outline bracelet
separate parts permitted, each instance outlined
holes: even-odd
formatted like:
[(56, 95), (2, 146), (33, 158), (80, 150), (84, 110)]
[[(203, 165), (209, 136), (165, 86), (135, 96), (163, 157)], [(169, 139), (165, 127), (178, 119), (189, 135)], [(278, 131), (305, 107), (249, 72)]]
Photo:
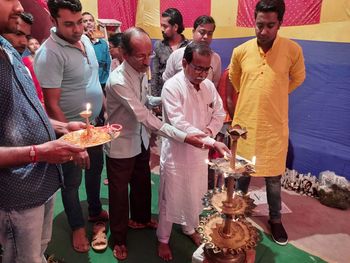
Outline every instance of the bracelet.
[(36, 163), (38, 159), (37, 150), (35, 146), (33, 145), (31, 146), (30, 147), (29, 156), (32, 163)]

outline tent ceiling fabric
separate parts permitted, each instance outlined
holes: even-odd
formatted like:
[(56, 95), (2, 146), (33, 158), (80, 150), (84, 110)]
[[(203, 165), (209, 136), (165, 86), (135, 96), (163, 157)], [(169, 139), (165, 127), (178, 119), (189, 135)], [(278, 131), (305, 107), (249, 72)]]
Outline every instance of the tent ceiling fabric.
[[(294, 1), (296, 0), (285, 0), (286, 6), (287, 6), (283, 21), (283, 26), (295, 26), (306, 25), (319, 24), (320, 20), (322, 0)], [(254, 27), (254, 16), (252, 10), (254, 10), (257, 1), (238, 0), (237, 26), (244, 27)]]
[[(83, 6), (83, 10), (91, 12), (99, 18), (109, 18), (116, 19), (122, 22), (122, 30), (135, 25), (142, 27), (150, 34), (152, 38), (161, 38), (160, 25), (160, 13), (167, 8), (172, 7), (176, 7), (182, 12), (186, 29), (185, 32), (186, 37), (191, 38), (193, 22), (198, 15), (207, 14), (213, 16), (216, 21), (217, 26), (215, 34), (215, 38), (237, 38), (253, 36), (254, 32), (252, 27), (254, 19), (253, 14), (254, 5), (258, 0), (222, 0), (218, 1), (210, 0), (194, 0), (190, 1), (170, 0), (81, 0)], [(341, 42), (350, 43), (350, 36), (349, 32), (350, 24), (350, 0), (311, 0), (307, 1), (303, 0), (285, 0), (286, 4), (286, 12), (283, 26), (280, 31), (280, 35), (296, 39), (307, 40)], [(22, 0), (25, 10), (30, 12), (42, 14), (42, 6), (46, 6), (46, 0)], [(52, 24), (44, 13), (44, 24), (40, 21), (41, 25)], [(42, 37), (43, 33), (34, 25), (34, 32)], [(43, 20), (41, 16), (39, 20)]]
[(121, 27), (122, 31), (123, 31), (128, 28), (135, 25), (136, 13), (137, 4), (137, 0), (98, 0), (98, 18), (103, 19), (115, 19), (122, 22), (122, 26)]
[(201, 15), (210, 15), (211, 11), (211, 0), (193, 0), (189, 2), (188, 1), (172, 0), (161, 0), (160, 3), (160, 13), (164, 12), (167, 8), (171, 7), (176, 8), (181, 11), (182, 17), (183, 15), (184, 26), (189, 28), (193, 27), (193, 24), (196, 18)]
[[(204, 14), (208, 14), (214, 17), (217, 27), (215, 33), (215, 38), (237, 38), (254, 36), (254, 29), (252, 28), (254, 19), (254, 7), (257, 0), (224, 0), (216, 1), (212, 0), (192, 1), (166, 0), (138, 0), (137, 11), (136, 25), (142, 27), (154, 38), (161, 39), (160, 24), (160, 12), (169, 7), (176, 7), (183, 13), (186, 27), (185, 33), (186, 37), (191, 38), (193, 22), (198, 15)], [(280, 31), (280, 35), (296, 39), (307, 40), (341, 42), (350, 42), (350, 36), (349, 32), (350, 24), (350, 0), (311, 0), (307, 1), (303, 0), (286, 0), (286, 9), (285, 20)]]

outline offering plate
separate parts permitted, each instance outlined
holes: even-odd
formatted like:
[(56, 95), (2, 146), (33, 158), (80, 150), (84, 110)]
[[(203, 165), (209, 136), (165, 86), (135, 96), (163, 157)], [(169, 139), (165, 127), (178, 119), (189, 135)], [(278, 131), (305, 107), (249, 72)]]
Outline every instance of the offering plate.
[(251, 162), (241, 157), (237, 156), (236, 155), (235, 169), (232, 169), (230, 165), (230, 160), (227, 158), (221, 158), (213, 159), (209, 162), (210, 168), (215, 170), (218, 174), (222, 175), (226, 178), (227, 177), (233, 177), (236, 179), (240, 178), (240, 177), (249, 175), (256, 172), (255, 171), (254, 164)]
[(251, 215), (253, 209), (257, 206), (254, 204), (254, 200), (247, 195), (242, 194), (239, 192), (235, 192), (231, 202), (227, 204), (227, 194), (226, 190), (222, 190), (222, 191), (212, 195), (210, 201), (211, 205), (214, 209), (220, 213), (229, 214), (234, 216), (235, 217), (246, 217)]
[(217, 213), (206, 218), (202, 219), (198, 228), (197, 231), (202, 238), (202, 243), (204, 243), (204, 250), (206, 258), (210, 259), (210, 262), (245, 262), (246, 258), (246, 252), (255, 248), (260, 238), (259, 234), (254, 226), (244, 218), (234, 219), (226, 218)]
[(104, 144), (113, 140), (117, 138), (120, 134), (122, 126), (118, 124), (111, 124), (113, 125), (108, 125), (100, 127), (95, 127), (91, 126), (89, 136), (87, 129), (80, 130), (71, 132), (63, 135), (60, 139), (83, 148), (93, 147)]

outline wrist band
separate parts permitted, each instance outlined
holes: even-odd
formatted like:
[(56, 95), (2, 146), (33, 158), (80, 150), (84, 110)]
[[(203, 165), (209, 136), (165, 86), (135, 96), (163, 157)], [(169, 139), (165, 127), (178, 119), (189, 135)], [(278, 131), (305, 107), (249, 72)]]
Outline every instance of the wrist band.
[(37, 150), (35, 146), (33, 145), (31, 146), (30, 147), (29, 156), (32, 163), (36, 163), (37, 161), (38, 156), (37, 155)]

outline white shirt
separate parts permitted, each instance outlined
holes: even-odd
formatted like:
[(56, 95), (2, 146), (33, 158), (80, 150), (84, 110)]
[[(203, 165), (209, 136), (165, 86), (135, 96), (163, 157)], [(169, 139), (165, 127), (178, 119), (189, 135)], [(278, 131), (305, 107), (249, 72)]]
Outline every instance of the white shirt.
[(151, 131), (155, 132), (160, 135), (175, 139), (180, 142), (183, 142), (187, 134), (167, 124), (163, 124), (159, 119), (148, 110), (146, 106), (149, 102), (150, 96), (148, 96), (148, 82), (146, 74), (138, 72), (125, 61), (111, 73), (106, 84), (107, 120), (109, 124), (117, 123), (123, 126), (119, 137), (111, 142), (105, 145), (106, 154), (111, 158), (131, 158), (141, 153), (141, 145), (142, 141), (147, 150), (149, 143), (149, 136)]
[[(160, 198), (165, 199), (166, 213), (166, 219), (171, 222), (195, 226), (198, 220), (198, 216), (202, 210), (202, 206), (201, 199), (207, 190), (207, 165), (205, 161), (208, 157), (208, 150), (199, 149), (190, 145), (177, 143), (173, 140), (164, 139), (162, 144), (160, 165), (161, 169)], [(185, 76), (183, 70), (164, 83), (162, 93), (163, 113), (163, 117), (166, 122), (188, 133), (202, 131), (206, 128), (210, 129), (215, 137), (222, 127), (225, 114), (222, 101), (214, 85), (210, 80), (206, 79), (200, 84), (200, 88), (198, 92)]]
[[(175, 75), (177, 73), (183, 69), (182, 64), (184, 53), (186, 47), (184, 47), (176, 50), (170, 55), (167, 61), (166, 68), (162, 76), (163, 80), (165, 81), (169, 79)], [(221, 75), (221, 58), (216, 52), (212, 51), (211, 62), (212, 71), (210, 69), (207, 79), (211, 80), (214, 83), (215, 87), (218, 87)]]

